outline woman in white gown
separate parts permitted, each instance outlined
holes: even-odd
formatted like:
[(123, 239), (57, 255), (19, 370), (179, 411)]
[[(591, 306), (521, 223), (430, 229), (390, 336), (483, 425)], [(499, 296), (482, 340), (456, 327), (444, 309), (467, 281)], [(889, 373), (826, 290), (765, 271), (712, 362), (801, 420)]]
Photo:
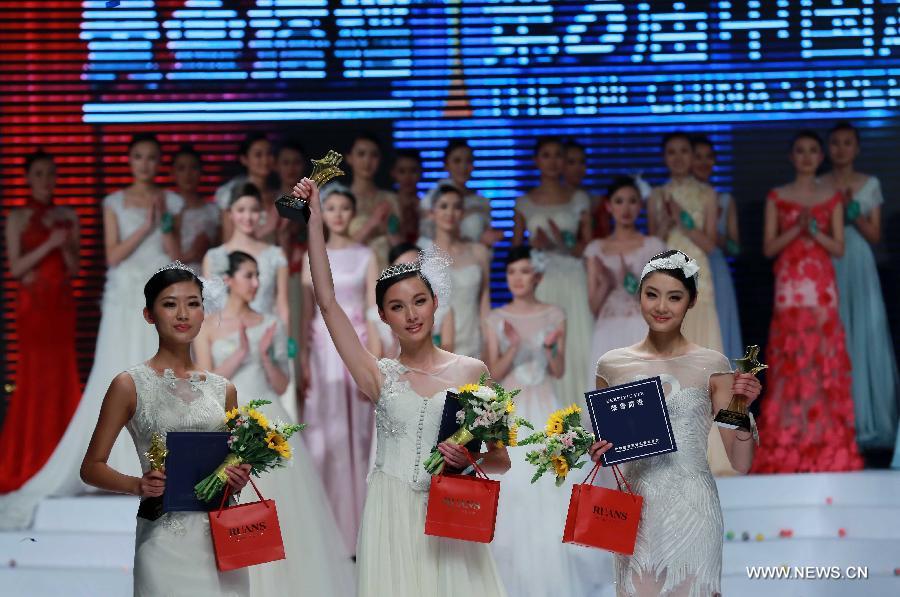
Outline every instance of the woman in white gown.
[(282, 249), (275, 245), (256, 239), (254, 235), (261, 215), (262, 197), (260, 190), (252, 183), (244, 183), (234, 187), (231, 201), (226, 212), (233, 229), (231, 236), (224, 244), (209, 250), (203, 260), (203, 275), (207, 277), (224, 275), (228, 268), (228, 254), (234, 251), (242, 251), (251, 255), (257, 261), (259, 273), (259, 288), (250, 308), (261, 314), (275, 314), (285, 326), (289, 321), (288, 286), (289, 269), (287, 259)]
[[(103, 202), (104, 240), (108, 268), (101, 307), (101, 316), (92, 368), (81, 400), (61, 441), (42, 469), (17, 491), (0, 497), (0, 528), (23, 528), (30, 524), (35, 506), (43, 497), (76, 494), (88, 489), (77, 476), (78, 460), (84, 451), (102, 399), (113, 378), (127, 367), (151, 354), (157, 347), (157, 336), (139, 315), (144, 301), (141, 290), (149, 272), (154, 272), (179, 254), (178, 237), (174, 222), (183, 205), (183, 200), (173, 192), (161, 190), (154, 182), (161, 159), (160, 145), (154, 136), (138, 135), (131, 140), (128, 155), (133, 181), (131, 185), (106, 197)], [(139, 474), (140, 468), (126, 434), (122, 435), (116, 442), (109, 460), (110, 465), (126, 474)]]
[(178, 193), (184, 200), (185, 204), (179, 219), (181, 258), (192, 270), (199, 274), (202, 268), (201, 262), (208, 249), (216, 245), (220, 235), (220, 209), (213, 203), (204, 201), (199, 192), (202, 165), (201, 156), (193, 147), (186, 145), (180, 148), (173, 158), (172, 174)]
[[(426, 259), (423, 264), (394, 266), (383, 272), (376, 287), (376, 301), (381, 316), (398, 337), (401, 348), (399, 358), (378, 360), (368, 352), (335, 297), (323, 232), (321, 209), (316, 185), (306, 178), (295, 187), (295, 196), (309, 199), (311, 211), (309, 223), (309, 260), (316, 299), (336, 347), (360, 389), (375, 404), (378, 440), (375, 470), (371, 473), (357, 549), (358, 589), (360, 597), (403, 597), (473, 595), (492, 597), (505, 595), (487, 545), (424, 535), (424, 522), (430, 478), (422, 463), (437, 440), (447, 390), (477, 379), (488, 370), (481, 361), (435, 348), (432, 339), (434, 313), (439, 301), (431, 287), (444, 288), (447, 272)], [(483, 457), (486, 472), (502, 473), (509, 469), (509, 458), (504, 447), (490, 445)], [(468, 465), (465, 448), (441, 442), (439, 448), (449, 466), (463, 468)]]
[[(237, 407), (237, 394), (233, 385), (222, 377), (200, 369), (191, 359), (191, 343), (200, 331), (204, 319), (203, 286), (194, 273), (177, 261), (153, 275), (143, 288), (146, 302), (144, 314), (145, 323), (158, 339), (158, 351), (151, 359), (116, 375), (99, 409), (99, 417), (81, 466), (81, 474), (84, 481), (103, 490), (141, 496), (136, 531), (133, 584), (135, 597), (248, 597), (248, 574), (246, 569), (223, 572), (217, 571), (207, 512), (162, 512), (162, 497), (166, 482), (164, 472), (151, 470), (147, 455), (153, 434), (165, 435), (173, 431), (216, 431), (222, 428), (226, 410)], [(108, 461), (115, 440), (124, 427), (128, 429), (141, 464), (142, 476), (130, 476), (113, 467)], [(240, 491), (249, 480), (250, 464), (226, 468), (228, 483), (235, 492)]]
[[(490, 252), (483, 244), (462, 240), (460, 226), (464, 216), (463, 196), (455, 186), (443, 185), (435, 194), (429, 218), (434, 222), (435, 233), (433, 242), (425, 238), (419, 239), (419, 246), (425, 250), (433, 245), (450, 255), (453, 261), (450, 271), (453, 289), (449, 301), (453, 314), (454, 332), (453, 345), (455, 353), (478, 358), (482, 347), (481, 321), (490, 311)], [(442, 320), (444, 313), (440, 312), (436, 315)]]
[[(559, 307), (536, 301), (534, 294), (545, 264), (538, 258), (532, 259), (529, 247), (516, 247), (511, 249), (506, 260), (506, 280), (513, 298), (511, 303), (490, 312), (485, 321), (485, 361), (493, 375), (504, 387), (523, 390), (516, 398), (517, 414), (537, 425), (558, 407), (552, 381), (563, 373), (565, 365), (565, 315)], [(534, 469), (525, 459), (527, 447), (512, 450), (513, 468), (503, 476), (496, 533), (491, 547), (506, 588), (511, 595), (541, 597), (554, 594), (577, 595), (571, 559), (572, 547), (561, 542), (570, 492), (556, 486), (552, 477), (548, 475), (531, 485)]]
[[(716, 484), (706, 457), (707, 440), (716, 412), (729, 404), (733, 394), (745, 395), (750, 404), (760, 395), (761, 384), (751, 374), (732, 374), (729, 360), (717, 352), (690, 342), (681, 332), (685, 315), (697, 301), (697, 262), (678, 251), (667, 251), (653, 258), (642, 270), (639, 288), (642, 314), (650, 329), (644, 340), (632, 346), (613, 350), (604, 355), (597, 365), (596, 385), (600, 389), (660, 375), (678, 451), (629, 462), (621, 467), (633, 491), (644, 499), (633, 556), (616, 555), (616, 586), (619, 595), (699, 597), (720, 594), (723, 540), (723, 521)], [(749, 471), (754, 455), (754, 440), (749, 432), (719, 429), (731, 466), (742, 473)], [(590, 448), (595, 461), (612, 446), (601, 438)]]
[(513, 246), (520, 245), (525, 241), (525, 231), (529, 234), (528, 241), (531, 247), (545, 251), (548, 263), (541, 284), (537, 287), (536, 296), (539, 300), (561, 307), (565, 311), (569, 332), (566, 337), (567, 366), (563, 376), (555, 381), (556, 393), (561, 405), (584, 404), (584, 393), (590, 386), (590, 348), (593, 319), (585, 299), (587, 292), (586, 272), (581, 257), (584, 242), (591, 238), (590, 199), (583, 190), (573, 190), (563, 185), (561, 178), (563, 170), (563, 144), (556, 138), (544, 138), (537, 142), (534, 159), (541, 176), (540, 185), (517, 200), (514, 215)]
[[(299, 441), (292, 441), (294, 450), (291, 465), (262, 475), (257, 484), (264, 497), (274, 500), (278, 506), (279, 521), (285, 549), (285, 559), (252, 567), (250, 571), (250, 595), (261, 597), (292, 594), (344, 597), (354, 594), (354, 574), (352, 561), (342, 546), (340, 534), (318, 476), (305, 449)], [(194, 343), (197, 365), (230, 379), (237, 389), (243, 403), (258, 399), (272, 401), (260, 409), (272, 420), (291, 421), (279, 400), (288, 384), (288, 361), (284, 327), (274, 315), (257, 313), (249, 307), (259, 287), (257, 264), (250, 255), (237, 251), (229, 254), (229, 265), (225, 279), (229, 289), (228, 303), (218, 316), (211, 316)]]
[(641, 340), (647, 334), (647, 326), (641, 314), (637, 293), (638, 278), (643, 267), (652, 257), (664, 251), (666, 247), (657, 237), (643, 235), (634, 225), (642, 209), (643, 200), (634, 180), (628, 177), (620, 177), (610, 186), (603, 201), (602, 212), (611, 215), (614, 222), (614, 230), (608, 238), (592, 240), (585, 249), (584, 256), (587, 271), (589, 304), (595, 318), (591, 357), (591, 362), (595, 364), (603, 354), (610, 350), (631, 345)]

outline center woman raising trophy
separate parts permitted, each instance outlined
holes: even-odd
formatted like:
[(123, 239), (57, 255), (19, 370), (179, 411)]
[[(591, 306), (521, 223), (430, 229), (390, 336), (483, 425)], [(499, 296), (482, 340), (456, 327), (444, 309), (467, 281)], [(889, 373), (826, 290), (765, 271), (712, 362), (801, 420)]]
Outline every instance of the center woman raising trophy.
[[(477, 379), (488, 370), (481, 360), (446, 352), (432, 343), (434, 313), (449, 289), (449, 258), (435, 251), (423, 255), (416, 263), (393, 265), (380, 274), (375, 291), (379, 315), (399, 339), (400, 353), (396, 359), (376, 359), (364, 346), (344, 311), (337, 302), (325, 243), (318, 186), (307, 178), (294, 186), (294, 196), (309, 203), (308, 253), (315, 298), (334, 344), (360, 390), (372, 401), (376, 413), (377, 441), (375, 465), (370, 478), (357, 547), (359, 597), (391, 595), (398, 597), (476, 595), (487, 597), (506, 595), (486, 544), (424, 535), (426, 504), (431, 477), (422, 465), (438, 438), (446, 391)], [(502, 474), (509, 469), (510, 460), (504, 447), (489, 444), (486, 453), (471, 456), (483, 460), (483, 470)], [(470, 464), (465, 448), (445, 442), (438, 445), (447, 465), (463, 470)]]
[[(611, 350), (598, 359), (596, 385), (600, 389), (658, 376), (662, 384), (677, 451), (631, 461), (622, 466), (628, 485), (644, 500), (633, 556), (616, 555), (616, 581), (619, 595), (700, 597), (720, 594), (723, 541), (723, 519), (715, 482), (707, 460), (707, 440), (716, 412), (729, 406), (733, 395), (743, 396), (749, 405), (760, 395), (761, 384), (751, 373), (733, 373), (729, 361), (720, 353), (689, 342), (682, 333), (682, 322), (697, 300), (699, 265), (685, 254), (671, 249), (652, 258), (642, 270), (639, 288), (640, 308), (649, 329), (646, 339), (630, 347)], [(718, 428), (732, 467), (743, 474), (749, 471), (754, 455), (754, 437), (750, 431)], [(614, 446), (601, 438), (590, 449), (595, 462)]]

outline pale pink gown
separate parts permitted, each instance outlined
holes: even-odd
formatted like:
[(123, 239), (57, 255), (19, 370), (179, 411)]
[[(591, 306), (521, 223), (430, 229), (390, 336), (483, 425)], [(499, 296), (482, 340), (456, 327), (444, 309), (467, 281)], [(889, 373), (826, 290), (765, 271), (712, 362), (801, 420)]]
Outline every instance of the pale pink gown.
[[(311, 324), (310, 349), (311, 382), (305, 398), (302, 420), (309, 426), (302, 434), (320, 476), (349, 553), (355, 553), (357, 537), (365, 496), (374, 421), (372, 403), (358, 390), (335, 347), (317, 307)], [(362, 341), (366, 342), (366, 277), (370, 261), (375, 258), (373, 251), (362, 244), (340, 249), (328, 249), (337, 300), (346, 313)]]

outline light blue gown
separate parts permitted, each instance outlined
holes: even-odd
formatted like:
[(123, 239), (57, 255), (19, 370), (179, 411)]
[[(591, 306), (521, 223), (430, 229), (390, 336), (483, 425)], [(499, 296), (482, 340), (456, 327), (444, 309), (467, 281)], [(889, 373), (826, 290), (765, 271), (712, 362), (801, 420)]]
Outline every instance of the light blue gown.
[[(834, 260), (839, 296), (840, 317), (846, 332), (847, 348), (852, 363), (852, 392), (855, 408), (857, 442), (861, 449), (888, 448), (897, 440), (898, 402), (898, 388), (900, 384), (879, 277), (873, 253), (869, 244), (854, 225), (848, 223), (845, 227), (845, 245), (843, 257)], [(853, 198), (860, 203), (861, 213), (865, 214), (883, 202), (880, 184), (876, 177), (871, 176)], [(896, 454), (893, 466), (900, 466)]]
[[(717, 247), (709, 256), (710, 268), (714, 286), (716, 310), (718, 315), (724, 354), (731, 359), (741, 357), (744, 353), (737, 300), (731, 273), (723, 251)], [(717, 223), (717, 236), (724, 238), (727, 233), (727, 211), (732, 198), (729, 193), (718, 193), (718, 203), (720, 212)]]

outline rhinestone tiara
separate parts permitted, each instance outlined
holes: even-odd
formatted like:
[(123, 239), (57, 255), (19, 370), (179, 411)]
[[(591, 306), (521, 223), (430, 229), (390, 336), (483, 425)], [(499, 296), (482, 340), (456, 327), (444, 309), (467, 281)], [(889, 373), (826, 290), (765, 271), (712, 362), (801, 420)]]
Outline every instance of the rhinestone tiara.
[(380, 281), (405, 273), (415, 271), (420, 271), (421, 265), (418, 261), (410, 263), (400, 263), (392, 265), (384, 269), (378, 279)]
[(179, 260), (176, 260), (168, 264), (157, 270), (154, 275), (158, 274), (164, 271), (176, 269), (186, 271), (196, 275), (192, 269), (183, 263)]

